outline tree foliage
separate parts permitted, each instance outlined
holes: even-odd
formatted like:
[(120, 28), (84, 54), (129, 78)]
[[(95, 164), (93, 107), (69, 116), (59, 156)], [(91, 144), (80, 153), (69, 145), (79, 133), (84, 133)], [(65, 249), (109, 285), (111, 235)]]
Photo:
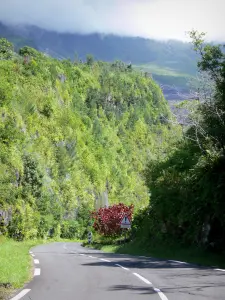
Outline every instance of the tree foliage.
[[(164, 124), (160, 118), (161, 113), (169, 118), (170, 113), (166, 102), (159, 87), (150, 79), (135, 71), (122, 62), (108, 63), (92, 60), (86, 63), (54, 59), (29, 47), (24, 47), (16, 54), (0, 60), (0, 204), (3, 209), (12, 211), (12, 219), (8, 229), (8, 235), (19, 239), (36, 237), (59, 236), (67, 237), (82, 236), (86, 228), (87, 211), (93, 210), (95, 203), (104, 193), (108, 195), (110, 205), (122, 202), (127, 205), (134, 204), (136, 209), (147, 206), (149, 197), (143, 174), (147, 161), (162, 152), (163, 146), (167, 147), (171, 140), (175, 140), (176, 136), (168, 124)], [(0, 44), (7, 48), (7, 52), (12, 50), (12, 46), (2, 39)]]
[(150, 241), (156, 240), (154, 239), (179, 241), (187, 245), (193, 244), (223, 252), (225, 248), (225, 170), (224, 146), (225, 140), (224, 136), (225, 112), (225, 56), (222, 46), (204, 44), (203, 35), (193, 31), (191, 34), (195, 50), (199, 52), (201, 59), (198, 64), (200, 71), (205, 72), (213, 83), (213, 93), (206, 95), (200, 91), (197, 95), (197, 101), (188, 103), (190, 110), (189, 121), (184, 128), (184, 138), (177, 143), (165, 159), (157, 160), (150, 162), (146, 171), (146, 181), (151, 193), (150, 207), (137, 217), (138, 228), (142, 228), (142, 232), (145, 232), (144, 239)]
[(120, 226), (122, 219), (126, 216), (131, 222), (134, 208), (132, 204), (129, 206), (124, 205), (123, 203), (119, 203), (119, 204), (108, 207), (105, 207), (101, 208), (97, 211), (92, 212), (91, 216), (94, 221), (93, 228), (99, 233), (105, 236), (116, 236), (121, 233), (121, 226)]

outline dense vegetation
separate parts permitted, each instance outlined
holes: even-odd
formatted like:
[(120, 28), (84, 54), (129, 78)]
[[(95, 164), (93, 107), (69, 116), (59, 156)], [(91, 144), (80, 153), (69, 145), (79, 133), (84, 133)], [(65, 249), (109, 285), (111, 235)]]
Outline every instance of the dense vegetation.
[(6, 229), (2, 224), (1, 231), (10, 236), (19, 239), (50, 236), (73, 237), (83, 237), (88, 223), (89, 211), (108, 203), (111, 204), (122, 203), (135, 206), (132, 237), (145, 246), (168, 242), (197, 246), (222, 252), (225, 248), (225, 145), (225, 103), (225, 58), (223, 50), (220, 46), (204, 45), (202, 35), (192, 32), (195, 49), (200, 53), (201, 59), (198, 66), (204, 77), (204, 87), (200, 86), (196, 101), (188, 101), (181, 105), (189, 112), (188, 121), (182, 130), (172, 117), (162, 93), (157, 85), (147, 76), (133, 70), (131, 65), (127, 65), (121, 62), (107, 63), (93, 60), (92, 56), (88, 56), (85, 63), (67, 60), (60, 61), (49, 57), (29, 47), (20, 48), (18, 55), (13, 50), (13, 45), (2, 38), (0, 46), (0, 87), (1, 131), (0, 142), (1, 152), (0, 203), (4, 210), (12, 211), (12, 219)]
[(150, 78), (132, 70), (132, 66), (117, 62), (112, 63), (94, 62), (91, 56), (87, 56), (87, 62), (83, 63), (66, 60), (61, 61), (48, 57), (32, 48), (24, 47), (15, 54), (12, 44), (1, 38), (0, 47), (0, 205), (0, 210), (7, 211), (12, 218), (7, 227), (1, 222), (1, 231), (19, 240), (40, 237), (83, 237), (87, 225), (89, 211), (107, 201), (111, 204), (123, 202), (128, 205), (134, 204), (136, 211), (149, 203), (149, 196), (143, 173), (148, 160), (166, 156), (166, 150), (179, 135), (179, 127), (169, 125), (162, 116), (169, 118), (170, 112), (160, 89)]
[(222, 46), (204, 45), (203, 35), (192, 31), (191, 35), (195, 49), (202, 55), (198, 65), (200, 70), (204, 75), (204, 86), (199, 88), (198, 101), (183, 103), (190, 113), (188, 125), (184, 127), (184, 137), (172, 150), (166, 158), (150, 162), (146, 171), (146, 182), (151, 192), (151, 199), (149, 207), (136, 217), (135, 221), (136, 235), (143, 244), (153, 245), (156, 241), (161, 243), (168, 242), (179, 242), (185, 245), (192, 245), (221, 252), (225, 250), (225, 143), (225, 56)]
[[(119, 203), (108, 207), (102, 207), (97, 210), (92, 212), (91, 216), (94, 221), (93, 223), (93, 227), (98, 234), (108, 237), (115, 237), (115, 238), (122, 234), (121, 223), (123, 221), (124, 217), (127, 217), (129, 221), (132, 220), (132, 217), (134, 209), (133, 203), (129, 206), (124, 205), (123, 203)], [(126, 227), (125, 230), (127, 229)]]

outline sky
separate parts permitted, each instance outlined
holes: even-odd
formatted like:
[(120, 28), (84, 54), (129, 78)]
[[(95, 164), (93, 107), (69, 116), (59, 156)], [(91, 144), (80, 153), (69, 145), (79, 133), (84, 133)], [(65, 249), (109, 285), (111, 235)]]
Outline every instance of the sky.
[(105, 34), (114, 34), (132, 36), (138, 36), (165, 40), (166, 39), (188, 40), (187, 31), (194, 29), (206, 32), (208, 40), (221, 41), (225, 41), (225, 20), (224, 16), (225, 8), (225, 0), (37, 0), (0, 0), (0, 21), (13, 25), (24, 24), (35, 25), (44, 28), (60, 32), (81, 33), (92, 33), (97, 32)]

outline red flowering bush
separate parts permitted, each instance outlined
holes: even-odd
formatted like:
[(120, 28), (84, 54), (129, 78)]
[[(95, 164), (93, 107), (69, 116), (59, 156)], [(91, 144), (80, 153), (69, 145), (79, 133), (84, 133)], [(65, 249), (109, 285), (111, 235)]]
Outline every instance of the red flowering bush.
[(96, 212), (92, 212), (91, 215), (94, 220), (94, 222), (93, 226), (96, 231), (101, 234), (107, 236), (112, 236), (117, 235), (122, 232), (121, 231), (120, 224), (123, 218), (127, 216), (131, 221), (134, 208), (134, 206), (133, 205), (127, 206), (123, 203), (119, 203), (114, 205), (107, 208), (101, 208), (97, 211)]

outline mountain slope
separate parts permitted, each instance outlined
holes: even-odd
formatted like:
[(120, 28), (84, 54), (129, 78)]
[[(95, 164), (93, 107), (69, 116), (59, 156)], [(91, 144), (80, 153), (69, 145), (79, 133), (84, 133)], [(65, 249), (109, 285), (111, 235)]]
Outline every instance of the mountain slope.
[(64, 33), (60, 33), (49, 31), (33, 26), (18, 26), (14, 27), (4, 25), (0, 23), (0, 36), (7, 38), (15, 44), (17, 49), (25, 45), (31, 46), (50, 55), (59, 59), (65, 59), (69, 58), (72, 60), (77, 59), (86, 60), (86, 55), (91, 54), (96, 60), (111, 61), (120, 60), (133, 65), (138, 69), (151, 75), (158, 83), (164, 87), (163, 89), (166, 99), (177, 99), (177, 89), (181, 93), (188, 93), (187, 83), (190, 77), (196, 75), (196, 63), (197, 57), (189, 44), (173, 40), (165, 42), (137, 37), (125, 37), (110, 35), (91, 34), (87, 35)]
[[(149, 159), (164, 153), (169, 141), (176, 138), (163, 118), (170, 117), (170, 111), (160, 89), (153, 80), (119, 62), (114, 64), (100, 62), (84, 63), (74, 63), (67, 60), (61, 61), (46, 56), (32, 48), (25, 47), (17, 54), (13, 54), (11, 45), (2, 40), (3, 50), (0, 54), (0, 130), (0, 206), (4, 209), (12, 209), (13, 220), (10, 229), (11, 237), (19, 231), (17, 238), (44, 236), (54, 227), (54, 235), (61, 235), (61, 225), (65, 229), (67, 220), (76, 220), (95, 205), (107, 198), (110, 204), (121, 202), (128, 204), (133, 203), (137, 209), (148, 204), (148, 191), (144, 180), (143, 171)], [(74, 222), (76, 235), (82, 234), (87, 224), (80, 230)]]
[(81, 59), (85, 60), (87, 54), (92, 54), (97, 60), (112, 61), (117, 59), (134, 64), (139, 64), (154, 63), (159, 66), (173, 69), (183, 73), (195, 74), (196, 70), (196, 55), (191, 49), (189, 44), (176, 41), (172, 41), (164, 42), (137, 37), (123, 37), (112, 35), (91, 34), (87, 35), (63, 33), (59, 33), (42, 29), (34, 26), (23, 26), (11, 27), (0, 24), (0, 36), (10, 39), (16, 36), (24, 39), (24, 43), (31, 41), (35, 44), (37, 49), (42, 51), (48, 49), (53, 54), (69, 58), (74, 59), (76, 53)]

